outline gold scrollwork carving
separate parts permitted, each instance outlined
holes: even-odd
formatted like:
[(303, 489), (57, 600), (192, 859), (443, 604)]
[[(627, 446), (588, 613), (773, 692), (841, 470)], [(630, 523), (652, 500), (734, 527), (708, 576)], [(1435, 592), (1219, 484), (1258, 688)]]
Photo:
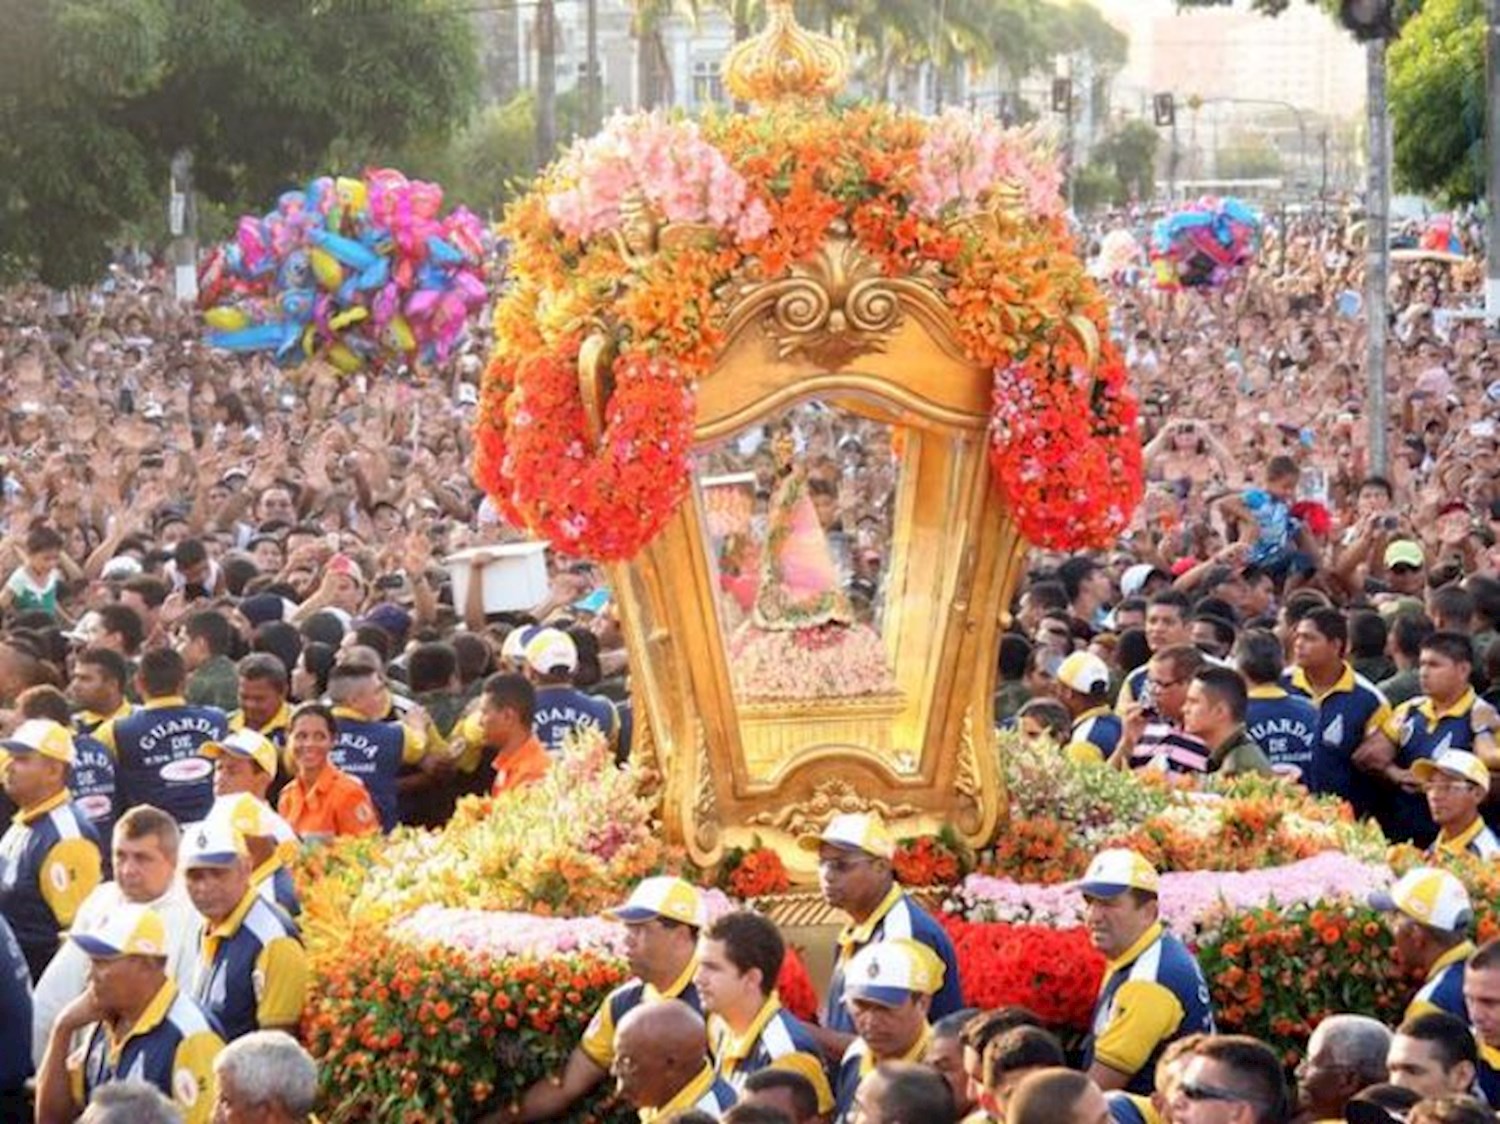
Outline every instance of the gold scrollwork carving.
[(982, 788), (972, 712), (966, 711), (961, 725), (957, 756), (954, 789), (956, 797), (956, 825), (960, 831), (970, 834), (979, 830), (983, 818), (982, 798)]
[(938, 278), (896, 278), (884, 276), (878, 264), (847, 237), (831, 238), (816, 255), (792, 267), (791, 276), (744, 286), (729, 314), (725, 332), (732, 339), (757, 319), (774, 344), (779, 361), (800, 353), (825, 370), (840, 370), (861, 355), (884, 352), (909, 311), (939, 342), (951, 341), (956, 334), (951, 314), (937, 288)]
[(694, 842), (699, 850), (705, 853), (713, 852), (718, 845), (721, 827), (716, 790), (712, 774), (708, 745), (705, 733), (700, 728), (697, 732), (697, 752), (696, 756), (697, 776), (693, 820)]
[(749, 818), (748, 824), (782, 830), (795, 837), (820, 832), (836, 815), (848, 813), (874, 812), (887, 822), (921, 813), (921, 809), (908, 804), (892, 804), (862, 795), (850, 782), (839, 778), (829, 778), (816, 785), (807, 799), (772, 810), (765, 810)]

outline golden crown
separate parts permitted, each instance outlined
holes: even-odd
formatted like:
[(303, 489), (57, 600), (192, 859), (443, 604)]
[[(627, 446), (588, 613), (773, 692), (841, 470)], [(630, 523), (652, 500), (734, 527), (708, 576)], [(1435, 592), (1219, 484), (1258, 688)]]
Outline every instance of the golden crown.
[(840, 92), (848, 76), (849, 64), (845, 50), (831, 37), (807, 31), (797, 22), (791, 0), (767, 0), (768, 24), (764, 31), (732, 48), (721, 66), (726, 87), (736, 99), (765, 106), (786, 102), (825, 100)]

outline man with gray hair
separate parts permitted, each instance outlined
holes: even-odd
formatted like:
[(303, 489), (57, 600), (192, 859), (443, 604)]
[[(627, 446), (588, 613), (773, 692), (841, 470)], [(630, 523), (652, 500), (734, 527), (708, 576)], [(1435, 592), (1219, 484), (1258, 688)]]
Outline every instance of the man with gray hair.
[(252, 1119), (251, 1111), (259, 1111), (253, 1118), (264, 1124), (308, 1124), (317, 1095), (317, 1068), (311, 1056), (291, 1036), (281, 1031), (256, 1031), (240, 1037), (222, 1050), (214, 1062), (220, 1111), (215, 1118), (233, 1122)]
[(1387, 1027), (1373, 1018), (1352, 1014), (1337, 1014), (1324, 1019), (1314, 1030), (1309, 1040), (1305, 1057), (1296, 1069), (1299, 1108), (1303, 1117), (1310, 1120), (1343, 1119), (1346, 1104), (1363, 1089), (1386, 1080), (1386, 1063), (1393, 1035)]
[(153, 1086), (137, 1081), (109, 1082), (96, 1089), (88, 1106), (79, 1119), (78, 1124), (182, 1124), (182, 1117), (177, 1107)]

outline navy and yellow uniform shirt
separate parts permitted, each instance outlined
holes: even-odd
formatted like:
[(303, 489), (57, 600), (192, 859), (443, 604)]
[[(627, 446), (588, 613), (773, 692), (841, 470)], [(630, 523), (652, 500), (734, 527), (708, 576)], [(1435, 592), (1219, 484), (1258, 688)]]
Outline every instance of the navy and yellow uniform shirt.
[(180, 825), (205, 820), (213, 802), (213, 763), (198, 752), (204, 743), (222, 738), (228, 730), (227, 715), (216, 708), (189, 704), (180, 696), (153, 698), (127, 716), (106, 721), (93, 734), (114, 756), (116, 775), (116, 813), (149, 803), (172, 815)]
[(894, 882), (886, 897), (863, 923), (845, 926), (838, 938), (839, 951), (824, 1006), (822, 1025), (831, 1030), (849, 1034), (854, 1033), (853, 1020), (844, 1002), (844, 969), (855, 954), (865, 946), (885, 940), (913, 939), (927, 946), (942, 960), (945, 968), (942, 988), (932, 997), (929, 1018), (935, 1021), (963, 1008), (957, 958), (950, 938), (936, 920), (907, 896), (900, 885)]
[(1209, 991), (1197, 961), (1179, 939), (1165, 932), (1159, 921), (1150, 926), (1131, 948), (1107, 963), (1082, 1066), (1083, 1070), (1096, 1061), (1129, 1077), (1124, 1091), (1145, 1095), (1153, 1092), (1155, 1064), (1166, 1044), (1189, 1033), (1214, 1033)]
[(711, 1066), (705, 1063), (700, 1072), (665, 1104), (654, 1108), (643, 1107), (637, 1111), (641, 1124), (652, 1124), (656, 1121), (666, 1121), (693, 1110), (700, 1110), (718, 1121), (738, 1100), (734, 1089), (716, 1075)]
[(1120, 717), (1107, 707), (1101, 706), (1089, 710), (1078, 716), (1071, 729), (1068, 746), (1064, 749), (1068, 757), (1078, 763), (1095, 763), (1107, 761), (1118, 746), (1123, 733), (1123, 723)]
[(1150, 1097), (1114, 1090), (1105, 1093), (1105, 1098), (1111, 1124), (1162, 1124), (1161, 1118)]
[[(1397, 747), (1396, 764), (1408, 770), (1419, 759), (1434, 758), (1444, 751), (1456, 749), (1484, 756), (1493, 752), (1495, 732), (1495, 711), (1469, 688), (1452, 706), (1440, 712), (1428, 696), (1419, 696), (1401, 704), (1390, 714), (1384, 727), (1385, 736)], [(1390, 799), (1390, 812), (1381, 822), (1392, 841), (1413, 841), (1426, 847), (1436, 837), (1437, 829), (1424, 794), (1399, 791)]]
[(132, 1027), (117, 1040), (103, 1023), (95, 1024), (84, 1047), (68, 1059), (74, 1102), (81, 1107), (87, 1104), (95, 1088), (113, 1081), (137, 1081), (152, 1085), (172, 1101), (182, 1114), (184, 1124), (209, 1124), (216, 1098), (213, 1061), (225, 1043), (209, 1016), (194, 1000), (180, 993), (172, 980), (168, 978)]
[(286, 914), (251, 888), (232, 913), (223, 921), (205, 932), (194, 979), (194, 996), (218, 1023), (228, 1041), (258, 1029), (295, 1026), (300, 1022), (307, 991), (308, 973), (306, 955), (294, 924)]
[(427, 752), (427, 737), (399, 722), (367, 719), (357, 711), (341, 707), (334, 709), (337, 731), (329, 759), (336, 767), (360, 780), (368, 791), (386, 833), (392, 831), (398, 823), (397, 779), (404, 764), (417, 764)]
[(605, 737), (612, 751), (618, 747), (620, 732), (620, 719), (614, 704), (609, 699), (591, 695), (570, 686), (544, 686), (537, 689), (532, 731), (551, 754), (561, 753), (567, 736), (572, 730), (585, 728), (596, 730)]
[(1473, 942), (1464, 941), (1441, 955), (1434, 963), (1425, 981), (1405, 1010), (1404, 1019), (1410, 1019), (1419, 1015), (1440, 1011), (1455, 1016), (1467, 1024), (1469, 1016), (1463, 993), (1466, 960), (1476, 951)]
[(102, 858), (98, 838), (91, 823), (64, 790), (32, 807), (18, 812), (0, 841), (0, 913), (8, 922), (27, 959), (35, 980), (58, 950), (60, 933), (71, 925), (81, 903), (99, 884), (102, 877)]
[(114, 755), (94, 734), (105, 721), (127, 717), (134, 709), (129, 703), (123, 703), (114, 713), (106, 715), (87, 710), (78, 711), (73, 718), (75, 756), (70, 772), (68, 786), (76, 802), (93, 824), (99, 837), (107, 871), (109, 863), (114, 821), (116, 817), (117, 787)]
[(1305, 696), (1292, 694), (1277, 685), (1262, 685), (1249, 688), (1246, 715), (1246, 734), (1267, 756), (1275, 773), (1305, 783), (1311, 775), (1315, 750), (1320, 736), (1318, 708)]
[(774, 992), (765, 1002), (743, 1035), (736, 1036), (721, 1018), (714, 1016), (709, 1019), (708, 1035), (716, 1072), (738, 1092), (751, 1074), (767, 1068), (783, 1069), (799, 1073), (812, 1084), (818, 1099), (818, 1112), (825, 1115), (833, 1108), (834, 1099), (819, 1047), (806, 1026), (782, 1006)]
[(1476, 1083), (1485, 1102), (1491, 1106), (1500, 1105), (1500, 1048), (1480, 1041), (1478, 1074)]
[(1385, 791), (1380, 782), (1356, 769), (1352, 760), (1353, 752), (1371, 735), (1383, 729), (1391, 714), (1390, 706), (1377, 688), (1346, 664), (1340, 677), (1327, 691), (1319, 693), (1311, 686), (1301, 668), (1294, 668), (1284, 676), (1282, 686), (1291, 693), (1308, 698), (1318, 709), (1317, 742), (1314, 747), (1311, 773), (1304, 781), (1313, 793), (1335, 795), (1349, 801), (1358, 816), (1372, 816), (1383, 803)]
[(911, 1047), (901, 1057), (877, 1059), (864, 1040), (859, 1037), (847, 1048), (838, 1068), (835, 1083), (835, 1109), (834, 1124), (847, 1124), (852, 1118), (856, 1095), (861, 1082), (883, 1061), (922, 1062), (932, 1041), (933, 1035), (930, 1025), (925, 1027)]
[(33, 1015), (32, 992), (29, 969), (22, 951), (5, 919), (0, 915), (0, 1097), (20, 1095), (33, 1072), (31, 1042)]
[(1451, 856), (1467, 855), (1487, 861), (1500, 858), (1500, 839), (1481, 817), (1476, 816), (1472, 825), (1450, 839), (1441, 829), (1428, 852), (1429, 858), (1439, 858), (1446, 855)]
[(642, 1004), (668, 999), (678, 999), (702, 1015), (702, 1004), (693, 980), (697, 970), (697, 959), (693, 957), (678, 978), (663, 991), (641, 980), (632, 980), (613, 990), (600, 1006), (585, 1031), (579, 1047), (590, 1059), (607, 1072), (613, 1063), (616, 1027), (627, 1014)]

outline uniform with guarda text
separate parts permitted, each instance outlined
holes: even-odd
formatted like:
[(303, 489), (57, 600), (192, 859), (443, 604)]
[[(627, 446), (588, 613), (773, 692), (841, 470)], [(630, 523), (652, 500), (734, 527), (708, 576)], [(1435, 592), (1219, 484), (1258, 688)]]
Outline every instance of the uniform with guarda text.
[(227, 715), (217, 708), (191, 705), (180, 695), (151, 699), (128, 716), (104, 722), (94, 736), (115, 756), (118, 813), (148, 803), (170, 814), (180, 824), (198, 823), (206, 817), (213, 802), (213, 765), (198, 752), (204, 743), (222, 738), (227, 731)]
[(1374, 816), (1384, 805), (1385, 789), (1377, 780), (1356, 768), (1352, 755), (1369, 736), (1383, 729), (1390, 718), (1391, 708), (1378, 689), (1346, 663), (1338, 680), (1323, 692), (1314, 689), (1301, 668), (1293, 668), (1283, 678), (1282, 685), (1289, 693), (1307, 698), (1318, 710), (1317, 740), (1313, 750), (1312, 767), (1304, 782), (1314, 793), (1336, 795), (1350, 802), (1357, 816)]
[(336, 737), (328, 760), (339, 769), (362, 782), (369, 793), (385, 833), (394, 830), (399, 818), (397, 779), (403, 764), (415, 764), (421, 761), (428, 749), (425, 735), (400, 722), (367, 719), (359, 711), (337, 706), (333, 711), (336, 722)]

